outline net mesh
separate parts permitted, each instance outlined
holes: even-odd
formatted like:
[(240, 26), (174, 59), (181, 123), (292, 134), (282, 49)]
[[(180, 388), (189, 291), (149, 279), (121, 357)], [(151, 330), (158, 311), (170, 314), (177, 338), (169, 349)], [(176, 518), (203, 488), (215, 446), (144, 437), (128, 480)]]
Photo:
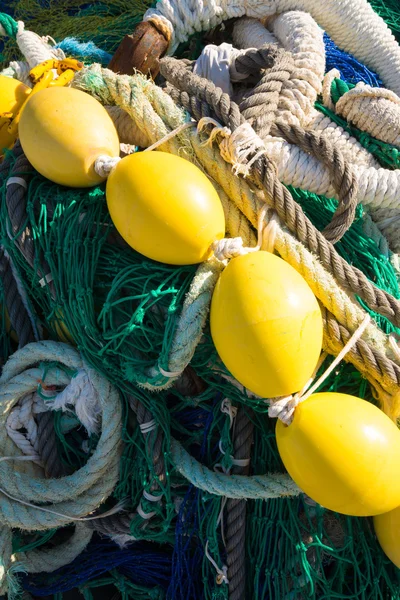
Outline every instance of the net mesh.
[[(111, 542), (93, 542), (77, 560), (52, 574), (23, 576), (23, 587), (38, 597), (49, 596), (61, 600), (68, 589), (79, 588), (84, 598), (92, 600), (96, 589), (106, 590), (108, 585), (122, 597), (147, 600), (151, 598), (220, 600), (228, 597), (227, 585), (218, 585), (210, 556), (220, 568), (226, 561), (221, 518), (224, 499), (205, 493), (186, 483), (174, 469), (168, 451), (171, 434), (207, 467), (230, 469), (233, 446), (228, 416), (220, 411), (223, 400), (228, 397), (234, 406), (245, 405), (254, 424), (254, 441), (251, 460), (252, 473), (283, 472), (274, 437), (274, 423), (267, 417), (265, 403), (247, 397), (208, 366), (219, 361), (207, 328), (190, 366), (206, 385), (193, 397), (169, 390), (153, 394), (138, 386), (134, 394), (149, 409), (161, 429), (165, 476), (161, 479), (154, 469), (152, 448), (147, 446), (131, 411), (127, 410), (127, 395), (133, 391), (128, 379), (145, 380), (147, 369), (157, 363), (166, 367), (175, 326), (187, 291), (194, 274), (195, 267), (172, 267), (147, 260), (126, 246), (118, 236), (107, 212), (104, 185), (88, 190), (73, 190), (54, 185), (32, 171), (27, 194), (26, 221), (15, 237), (28, 228), (34, 241), (35, 263), (31, 268), (9, 236), (10, 227), (5, 200), (5, 185), (14, 161), (9, 155), (9, 168), (1, 172), (1, 241), (11, 257), (46, 337), (74, 343), (86, 360), (120, 388), (124, 404), (124, 450), (120, 470), (120, 480), (114, 492), (115, 499), (126, 501), (128, 509), (134, 512), (148, 483), (156, 480), (164, 493), (165, 503), (142, 507), (157, 513), (146, 528), (136, 513), (132, 521), (132, 533), (140, 541), (121, 551)], [(301, 498), (247, 502), (247, 598), (293, 600), (304, 598), (332, 599), (395, 600), (400, 599), (399, 572), (383, 554), (373, 532), (371, 521), (334, 514)], [(116, 0), (85, 5), (75, 0), (65, 4), (43, 0), (22, 0), (15, 7), (15, 17), (29, 21), (29, 27), (41, 34), (51, 33), (58, 42), (70, 34), (112, 53), (124, 33), (132, 29), (148, 4)], [(382, 253), (376, 241), (365, 233), (364, 216), (359, 207), (354, 224), (336, 246), (339, 253), (383, 289), (400, 298), (397, 276), (389, 253)], [(84, 457), (79, 450), (83, 442), (96, 445), (96, 438), (85, 438), (78, 423), (66, 424), (58, 414), (55, 421), (61, 457), (71, 470), (80, 466)], [(369, 385), (351, 365), (341, 364), (323, 384), (323, 390), (345, 392), (373, 401)], [(291, 187), (293, 196), (320, 231), (330, 221), (337, 205), (335, 201)], [(0, 282), (0, 347), (5, 361), (16, 346), (4, 305), (4, 291)], [(52, 544), (60, 532), (50, 531), (23, 536), (15, 532), (14, 550), (26, 550)], [(397, 33), (399, 20), (396, 2), (375, 0), (371, 3)], [(351, 63), (350, 83), (369, 79), (376, 86), (380, 82), (363, 65)], [(201, 50), (202, 38), (198, 36), (179, 51), (192, 58)], [(39, 280), (45, 276), (44, 260), (51, 271), (53, 287), (40, 285)], [(385, 332), (393, 331), (392, 325), (383, 317), (370, 312)], [(8, 42), (3, 53), (5, 58), (16, 57), (13, 42)], [(331, 45), (337, 63), (340, 51)], [(388, 167), (397, 167), (397, 156)]]

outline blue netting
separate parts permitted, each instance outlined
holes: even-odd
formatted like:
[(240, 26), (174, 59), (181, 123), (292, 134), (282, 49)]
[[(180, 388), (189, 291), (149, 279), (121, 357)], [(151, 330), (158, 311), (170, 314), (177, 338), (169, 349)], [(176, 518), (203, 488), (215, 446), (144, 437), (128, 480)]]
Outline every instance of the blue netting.
[(67, 591), (78, 587), (83, 584), (115, 569), (137, 585), (150, 588), (159, 587), (165, 590), (170, 580), (171, 572), (172, 550), (167, 545), (159, 546), (155, 544), (143, 543), (136, 543), (122, 549), (109, 540), (101, 543), (91, 543), (88, 547), (76, 560), (53, 573), (43, 573), (35, 575), (25, 575), (22, 581), (23, 588), (36, 596), (41, 597)]
[(380, 87), (383, 83), (376, 74), (361, 63), (351, 55), (339, 49), (326, 33), (324, 35), (324, 39), (326, 50), (326, 72), (334, 68), (338, 69), (341, 74), (341, 78), (347, 82), (355, 84), (359, 82), (363, 82), (375, 87)]

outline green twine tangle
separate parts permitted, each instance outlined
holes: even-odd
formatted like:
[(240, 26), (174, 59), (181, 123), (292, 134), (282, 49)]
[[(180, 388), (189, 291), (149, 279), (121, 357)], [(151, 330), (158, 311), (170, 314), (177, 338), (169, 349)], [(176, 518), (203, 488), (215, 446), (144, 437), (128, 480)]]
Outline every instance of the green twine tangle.
[(16, 39), (18, 31), (18, 23), (10, 16), (5, 13), (0, 13), (0, 33), (2, 28), (7, 36)]

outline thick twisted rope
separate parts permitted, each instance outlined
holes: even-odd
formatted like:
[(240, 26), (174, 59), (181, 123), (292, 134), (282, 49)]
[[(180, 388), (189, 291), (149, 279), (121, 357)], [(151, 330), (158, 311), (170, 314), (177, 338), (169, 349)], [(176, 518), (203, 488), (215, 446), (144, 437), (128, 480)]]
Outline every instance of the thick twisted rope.
[[(16, 281), (11, 272), (9, 261), (2, 250), (0, 256), (0, 268), (3, 281), (6, 303), (12, 325), (16, 332), (20, 348), (38, 339), (30, 316), (20, 295)], [(58, 455), (56, 434), (54, 428), (54, 418), (51, 411), (36, 414), (36, 420), (38, 427), (37, 451), (44, 466), (46, 477), (51, 478), (56, 478), (65, 474), (65, 469)], [(10, 194), (9, 200), (10, 216), (13, 231), (17, 232), (21, 229), (26, 218), (24, 207), (24, 195), (20, 192), (26, 192), (24, 185), (16, 185), (14, 189), (6, 192)], [(13, 150), (20, 167), (25, 174), (33, 169), (23, 154), (21, 147), (18, 143)], [(31, 236), (22, 237), (22, 244), (31, 259), (33, 264), (34, 257), (32, 240)]]
[(239, 106), (243, 115), (262, 139), (269, 135), (272, 126), (275, 120), (275, 114), (277, 110), (282, 89), (283, 83), (289, 80), (290, 76), (294, 69), (294, 62), (291, 54), (271, 45), (258, 50), (250, 49), (236, 59), (234, 64), (236, 72), (247, 77), (265, 70), (261, 78), (250, 93), (243, 99)]
[(358, 186), (356, 174), (349, 162), (345, 160), (341, 150), (332, 144), (329, 138), (323, 132), (307, 131), (297, 124), (287, 123), (286, 114), (282, 115), (278, 112), (278, 107), (282, 94), (284, 83), (288, 81), (295, 70), (294, 59), (290, 53), (278, 48), (274, 45), (266, 45), (258, 50), (251, 48), (238, 56), (231, 65), (235, 73), (246, 78), (266, 69), (260, 80), (251, 92), (247, 92), (239, 107), (243, 116), (252, 126), (261, 139), (265, 141), (270, 133), (300, 147), (303, 151), (314, 156), (328, 168), (333, 186), (339, 200), (339, 204), (330, 224), (322, 232), (329, 241), (336, 243), (350, 227), (354, 219), (357, 203)]
[(237, 475), (228, 475), (210, 470), (195, 459), (186, 451), (180, 443), (175, 440), (171, 440), (171, 458), (178, 472), (196, 487), (209, 493), (235, 499), (263, 499), (289, 497), (299, 495), (301, 491), (287, 474), (272, 474), (251, 476)]
[(28, 552), (21, 552), (16, 554), (16, 559), (21, 562), (29, 573), (39, 573), (44, 571), (50, 573), (71, 562), (81, 554), (91, 540), (92, 532), (83, 523), (76, 523), (74, 532), (69, 539), (53, 548), (48, 549), (44, 548), (39, 549)]
[[(230, 600), (241, 600), (245, 597), (246, 575), (246, 501), (237, 499), (228, 499), (226, 506), (227, 516), (225, 537), (226, 543), (229, 590), (229, 596)], [(253, 437), (253, 424), (246, 411), (243, 407), (239, 407), (234, 422), (234, 460), (246, 461), (250, 462), (250, 456)], [(248, 475), (249, 471), (249, 464), (241, 466), (234, 463), (231, 473), (235, 474)]]
[(57, 445), (57, 438), (54, 426), (54, 416), (50, 410), (46, 412), (36, 414), (36, 420), (38, 429), (37, 450), (44, 467), (46, 478), (59, 478), (66, 474), (66, 470), (59, 456)]
[[(41, 369), (32, 366), (43, 361), (58, 362), (74, 370), (86, 369), (98, 398), (102, 413), (102, 430), (97, 447), (85, 466), (71, 475), (60, 479), (45, 480), (32, 474), (17, 473), (15, 464), (0, 463), (0, 488), (6, 493), (21, 501), (33, 504), (39, 508), (21, 504), (2, 495), (0, 499), (0, 521), (11, 527), (38, 530), (62, 526), (95, 510), (113, 490), (118, 478), (118, 467), (121, 448), (121, 408), (118, 394), (111, 384), (96, 372), (84, 365), (78, 353), (68, 345), (47, 341), (29, 344), (12, 356), (5, 366), (0, 381), (0, 420), (3, 424), (0, 433), (0, 456), (19, 456), (20, 452), (7, 434), (5, 422), (11, 409), (21, 397), (36, 390), (42, 376)], [(69, 379), (58, 369), (50, 369), (46, 381), (46, 385), (68, 385)], [(39, 509), (44, 503), (48, 512)], [(51, 511), (65, 515), (61, 516), (52, 513)]]
[(187, 40), (193, 33), (207, 30), (230, 18), (237, 18), (245, 15), (259, 19), (276, 15), (286, 11), (304, 11), (310, 14), (333, 39), (338, 46), (378, 72), (387, 86), (400, 94), (399, 76), (400, 72), (400, 51), (399, 46), (386, 24), (374, 11), (366, 0), (304, 0), (270, 0), (264, 3), (257, 0), (238, 0), (234, 2), (215, 0), (201, 5), (191, 0), (158, 0), (156, 7), (148, 10), (143, 20), (151, 20), (168, 31), (171, 41), (171, 51), (180, 43)]
[(27, 191), (30, 178), (34, 172), (32, 165), (30, 164), (18, 142), (14, 148), (13, 152), (16, 159), (6, 184), (6, 204), (11, 226), (11, 230), (8, 235), (14, 239), (21, 253), (32, 269), (37, 270), (37, 274), (41, 283), (49, 285), (52, 296), (55, 297), (55, 291), (54, 284), (51, 279), (50, 269), (43, 256), (36, 257), (34, 243), (31, 231), (28, 224), (27, 207)]
[[(400, 326), (400, 302), (392, 296), (373, 285), (361, 271), (351, 266), (338, 255), (330, 242), (315, 228), (288, 191), (277, 178), (275, 165), (264, 155), (257, 158), (251, 166), (250, 177), (257, 186), (265, 192), (265, 199), (287, 226), (307, 248), (317, 255), (324, 266), (337, 280), (343, 287), (358, 295), (376, 312), (385, 316), (396, 326)], [(191, 106), (195, 106), (194, 117), (198, 119), (213, 112), (217, 119), (234, 132), (244, 121), (238, 106), (232, 102), (228, 95), (224, 94), (211, 83), (189, 72), (174, 58), (161, 59), (161, 73), (171, 84), (179, 90), (174, 99), (179, 97), (185, 108), (189, 111)], [(193, 99), (188, 107), (187, 97)]]
[[(103, 411), (103, 428), (97, 448), (84, 467), (68, 477), (46, 480), (32, 463), (2, 462), (0, 470), (0, 523), (0, 555), (4, 569), (0, 579), (0, 593), (6, 593), (13, 574), (9, 570), (13, 561), (20, 561), (28, 572), (53, 571), (75, 559), (83, 550), (91, 539), (92, 531), (84, 525), (78, 523), (72, 538), (62, 545), (52, 550), (41, 549), (11, 557), (11, 528), (34, 530), (59, 527), (93, 512), (112, 491), (118, 478), (121, 428), (121, 409), (118, 395), (108, 382), (95, 372), (88, 370), (93, 388)], [(5, 365), (0, 382), (0, 455), (20, 457), (22, 453), (9, 436), (6, 423), (12, 409), (20, 400), (33, 392), (42, 378), (40, 368), (28, 368), (44, 361), (57, 362), (65, 365), (72, 370), (85, 368), (78, 353), (67, 345), (54, 342), (38, 342), (26, 346), (13, 355)], [(68, 378), (62, 370), (54, 367), (47, 372), (46, 385), (68, 385)], [(38, 420), (38, 436), (53, 435), (54, 429), (51, 422)], [(47, 474), (61, 475), (57, 459), (47, 460)], [(39, 452), (47, 446), (39, 444)], [(50, 446), (55, 442), (52, 437)]]
[(21, 294), (11, 266), (10, 259), (6, 254), (4, 249), (0, 247), (0, 275), (3, 286), (5, 303), (12, 327), (16, 333), (18, 338), (19, 347), (23, 347), (27, 343), (35, 341), (36, 337), (32, 324), (30, 315), (24, 302)]

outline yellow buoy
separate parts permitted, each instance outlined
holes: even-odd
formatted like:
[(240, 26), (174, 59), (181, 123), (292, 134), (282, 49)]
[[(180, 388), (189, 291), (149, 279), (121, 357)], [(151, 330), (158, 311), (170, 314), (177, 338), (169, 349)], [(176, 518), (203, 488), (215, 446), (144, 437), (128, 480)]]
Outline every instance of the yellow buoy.
[(177, 265), (195, 264), (204, 261), (210, 254), (211, 244), (225, 235), (225, 223), (223, 209), (217, 193), (212, 185), (202, 171), (188, 161), (177, 156), (161, 152), (142, 152), (125, 157), (119, 162), (108, 178), (106, 191), (107, 203), (111, 217), (119, 233), (132, 248), (149, 258), (161, 262)]
[(276, 436), (279, 452), (287, 471), (300, 488), (316, 502), (333, 511), (354, 516), (370, 516), (387, 512), (400, 505), (400, 433), (394, 423), (374, 405), (353, 396), (337, 393), (319, 393), (311, 396), (297, 406), (292, 423), (288, 427), (278, 420), (276, 428)]
[(322, 342), (322, 318), (316, 298), (303, 278), (288, 263), (268, 252), (260, 251), (232, 259), (219, 278), (212, 299), (210, 320), (212, 337), (219, 355), (228, 369), (240, 383), (259, 396), (266, 397), (284, 396), (301, 390), (313, 373), (320, 355)]
[(389, 559), (400, 569), (400, 506), (391, 511), (374, 517), (374, 525), (375, 531), (382, 549)]
[(31, 90), (26, 86), (17, 80), (0, 75), (0, 158), (3, 154), (3, 150), (12, 147), (16, 139), (16, 134), (10, 134), (8, 131), (10, 120), (16, 113), (25, 101)]
[(91, 187), (104, 180), (94, 170), (94, 162), (99, 155), (119, 156), (119, 139), (113, 123), (103, 106), (88, 94), (73, 88), (53, 87), (39, 91), (30, 98), (22, 113), (19, 125), (19, 135), (22, 147), (28, 159), (36, 170), (45, 177), (56, 183), (71, 187)]

